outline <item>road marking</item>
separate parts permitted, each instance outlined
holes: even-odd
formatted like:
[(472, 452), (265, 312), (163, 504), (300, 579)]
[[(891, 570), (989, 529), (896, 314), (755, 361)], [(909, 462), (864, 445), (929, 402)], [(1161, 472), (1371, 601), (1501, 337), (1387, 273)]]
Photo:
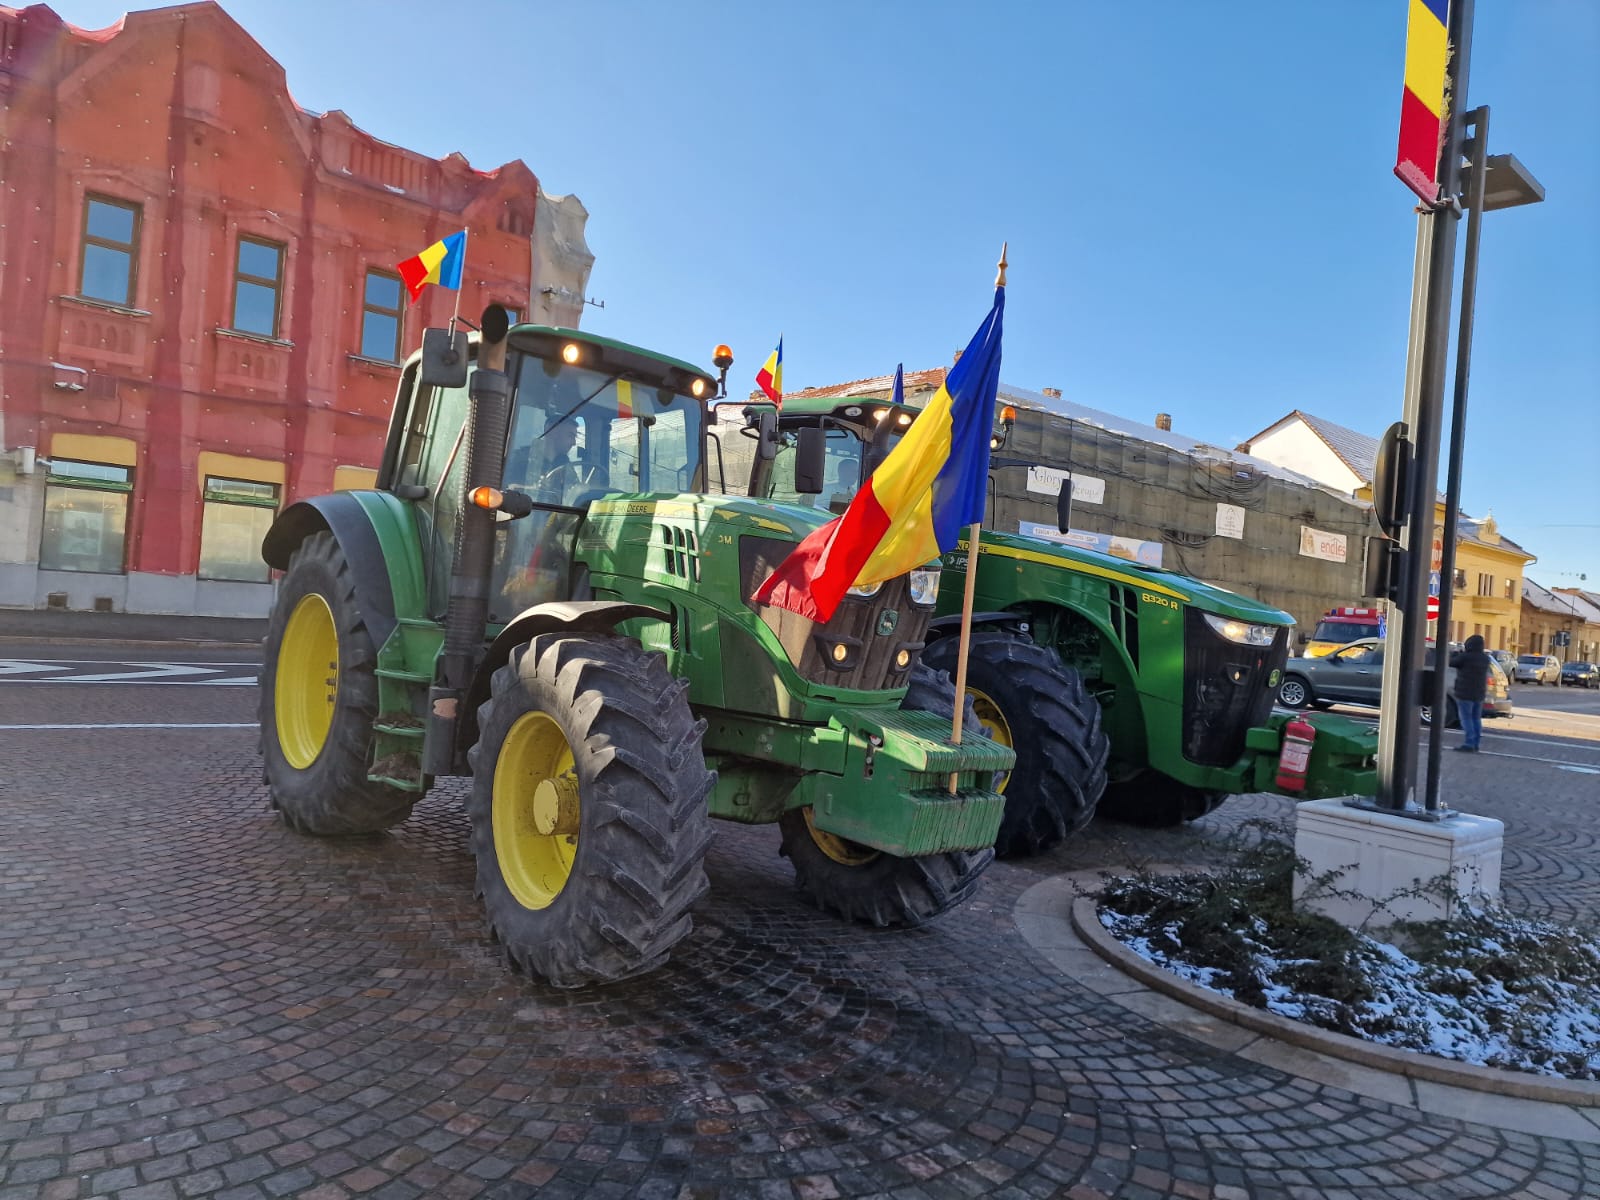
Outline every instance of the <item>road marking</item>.
[(1515, 754), (1503, 751), (1491, 750), (1480, 750), (1479, 753), (1494, 756), (1511, 758), (1542, 763), (1567, 769), (1577, 768), (1581, 771), (1600, 773), (1600, 769), (1595, 768), (1590, 764), (1579, 763), (1545, 757)]
[(186, 663), (119, 660), (0, 660), (0, 684), (97, 684), (257, 686), (259, 669), (254, 663)]
[(54, 664), (12, 660), (10, 661), (0, 661), (0, 676), (55, 670)]
[(1567, 764), (1556, 764), (1559, 769), (1575, 773), (1600, 775), (1600, 768), (1578, 766)]
[(105, 730), (128, 729), (252, 729), (258, 727), (258, 722), (236, 723), (128, 723), (62, 724), (0, 724), (0, 731), (11, 730), (37, 731), (42, 730)]
[(76, 682), (122, 682), (134, 680), (151, 681), (198, 675), (213, 675), (213, 669), (204, 665), (162, 663), (149, 665), (149, 669), (137, 671), (124, 671), (94, 674), (75, 674), (70, 678)]

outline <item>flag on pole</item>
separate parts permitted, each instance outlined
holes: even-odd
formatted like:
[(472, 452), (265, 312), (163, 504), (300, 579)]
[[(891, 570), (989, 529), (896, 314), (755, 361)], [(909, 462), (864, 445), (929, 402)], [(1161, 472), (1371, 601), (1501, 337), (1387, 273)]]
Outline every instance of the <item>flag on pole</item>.
[[(899, 442), (854, 497), (845, 513), (807, 536), (758, 589), (754, 598), (820, 622), (829, 620), (848, 589), (894, 578), (930, 561), (954, 547), (967, 526), (981, 522), (985, 507), (994, 407), (1000, 369), (1004, 283), (997, 285), (992, 309), (932, 400), (917, 416)], [(897, 371), (897, 399), (903, 385)]]
[(413, 300), (419, 299), (425, 285), (430, 283), (452, 290), (460, 290), (468, 231), (463, 230), (449, 235), (410, 259), (398, 264), (397, 269)]
[(1449, 0), (1409, 0), (1404, 83), (1396, 165), (1393, 172), (1426, 203), (1432, 206), (1438, 199), (1437, 172), (1444, 138), (1449, 102), (1444, 92), (1449, 58), (1448, 23)]
[(756, 382), (761, 391), (776, 405), (781, 408), (782, 396), (782, 374), (783, 340), (782, 334), (775, 350), (770, 354), (756, 376)]

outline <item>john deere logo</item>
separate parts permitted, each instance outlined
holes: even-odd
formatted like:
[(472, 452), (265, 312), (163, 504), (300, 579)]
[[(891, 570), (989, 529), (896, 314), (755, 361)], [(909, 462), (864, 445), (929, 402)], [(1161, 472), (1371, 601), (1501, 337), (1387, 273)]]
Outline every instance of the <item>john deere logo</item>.
[(881, 636), (887, 636), (895, 630), (898, 620), (898, 614), (896, 610), (884, 610), (880, 615), (877, 624), (877, 634)]
[(1271, 688), (1277, 688), (1280, 682), (1281, 671), (1275, 668), (1270, 674), (1268, 683)]

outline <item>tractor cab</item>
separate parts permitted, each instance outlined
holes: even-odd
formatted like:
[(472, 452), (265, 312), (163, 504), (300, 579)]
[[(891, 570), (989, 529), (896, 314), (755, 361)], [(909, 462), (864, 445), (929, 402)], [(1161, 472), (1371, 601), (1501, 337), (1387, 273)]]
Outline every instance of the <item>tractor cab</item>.
[[(467, 480), (467, 418), (472, 405), (465, 376), (437, 370), (424, 353), (407, 365), (377, 485), (413, 502), (424, 548), (424, 568), (431, 614), (444, 615), (463, 498), (492, 500), (478, 488), (499, 492), (487, 620), (499, 626), (533, 605), (573, 597), (572, 554), (583, 516), (595, 499), (622, 494), (692, 492), (703, 487), (704, 398), (715, 392), (714, 381), (688, 364), (647, 355), (623, 344), (569, 330), (522, 324), (511, 329), (506, 340), (506, 372), (511, 384), (498, 472), (485, 463)], [(477, 357), (478, 338), (465, 341), (468, 360)]]

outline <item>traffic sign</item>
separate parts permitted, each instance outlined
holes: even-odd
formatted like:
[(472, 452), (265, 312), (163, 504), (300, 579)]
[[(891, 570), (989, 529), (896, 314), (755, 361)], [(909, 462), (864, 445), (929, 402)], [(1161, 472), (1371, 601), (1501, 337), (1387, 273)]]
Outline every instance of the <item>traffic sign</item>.
[(1426, 612), (1428, 620), (1436, 620), (1439, 615), (1439, 597), (1436, 595), (1431, 595), (1428, 599)]
[[(1436, 569), (1430, 573), (1429, 596), (1435, 598), (1440, 595), (1441, 579), (1440, 571)], [(1436, 609), (1437, 605), (1432, 606)]]

